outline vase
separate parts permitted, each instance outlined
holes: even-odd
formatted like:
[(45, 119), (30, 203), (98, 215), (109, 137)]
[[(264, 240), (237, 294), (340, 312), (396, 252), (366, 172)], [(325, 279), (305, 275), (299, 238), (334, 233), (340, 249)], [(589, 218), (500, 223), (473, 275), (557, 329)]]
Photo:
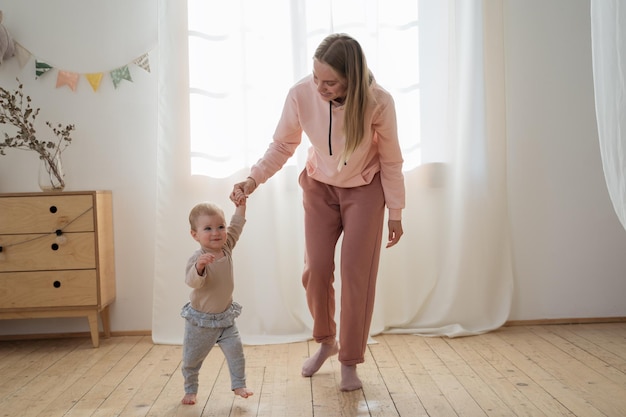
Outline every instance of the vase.
[(39, 186), (41, 190), (45, 192), (54, 191), (60, 192), (64, 189), (65, 185), (64, 175), (61, 155), (58, 153), (53, 156), (40, 158), (39, 175)]

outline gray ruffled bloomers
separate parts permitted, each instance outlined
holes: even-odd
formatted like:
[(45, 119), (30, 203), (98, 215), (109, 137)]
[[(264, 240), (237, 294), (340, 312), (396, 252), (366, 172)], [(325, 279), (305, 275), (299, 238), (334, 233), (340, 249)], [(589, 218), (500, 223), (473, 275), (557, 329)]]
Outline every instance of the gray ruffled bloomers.
[(230, 307), (226, 310), (224, 312), (215, 314), (200, 312), (191, 307), (190, 302), (184, 305), (181, 312), (181, 317), (185, 318), (192, 324), (199, 327), (208, 328), (226, 328), (232, 326), (234, 323), (236, 318), (241, 314), (242, 306), (236, 302), (233, 301)]

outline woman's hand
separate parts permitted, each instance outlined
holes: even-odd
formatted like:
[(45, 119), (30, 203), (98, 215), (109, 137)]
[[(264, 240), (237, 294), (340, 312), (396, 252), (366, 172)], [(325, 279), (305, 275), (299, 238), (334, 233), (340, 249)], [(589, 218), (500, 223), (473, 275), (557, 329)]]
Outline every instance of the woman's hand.
[(247, 197), (249, 195), (255, 190), (257, 186), (256, 181), (252, 177), (248, 177), (246, 180), (235, 184), (232, 192), (230, 196), (231, 201), (237, 205), (241, 200), (241, 196), (242, 194)]
[(389, 229), (388, 242), (386, 248), (393, 246), (398, 243), (403, 233), (402, 225), (401, 220), (388, 220), (388, 231)]

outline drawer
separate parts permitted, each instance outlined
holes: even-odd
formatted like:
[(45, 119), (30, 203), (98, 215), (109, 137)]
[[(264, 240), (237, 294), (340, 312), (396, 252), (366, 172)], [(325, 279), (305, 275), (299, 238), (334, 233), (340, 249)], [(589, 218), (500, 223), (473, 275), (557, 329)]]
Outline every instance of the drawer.
[(20, 272), (0, 273), (0, 309), (28, 308), (81, 306), (96, 306), (98, 300), (95, 270), (79, 270), (77, 271), (54, 271)]
[(50, 233), (61, 228), (65, 232), (82, 231), (94, 231), (93, 197), (89, 195), (61, 195), (55, 196), (23, 196), (5, 197), (0, 199), (0, 234), (37, 233)]
[(64, 233), (65, 242), (61, 244), (57, 243), (57, 238), (56, 234), (36, 235), (0, 235), (0, 244), (3, 248), (4, 260), (0, 261), (0, 272), (77, 269), (91, 269), (96, 267), (94, 233)]

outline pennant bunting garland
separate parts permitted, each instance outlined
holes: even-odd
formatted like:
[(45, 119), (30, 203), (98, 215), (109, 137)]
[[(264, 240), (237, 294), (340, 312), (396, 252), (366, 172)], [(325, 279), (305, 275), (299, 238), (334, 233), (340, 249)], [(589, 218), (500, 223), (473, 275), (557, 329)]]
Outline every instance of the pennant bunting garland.
[(50, 65), (46, 63), (40, 61), (36, 61), (35, 64), (35, 70), (36, 76), (37, 78), (41, 76), (52, 69), (53, 67)]
[(127, 65), (124, 66), (116, 69), (114, 69), (110, 74), (115, 88), (117, 88), (120, 83), (124, 78), (132, 83), (132, 79)]
[(57, 77), (56, 87), (58, 88), (64, 86), (68, 86), (72, 91), (76, 91), (77, 84), (79, 79), (79, 75), (80, 74), (66, 71), (59, 71)]
[[(92, 88), (95, 93), (99, 90), (105, 72), (86, 73), (84, 74), (59, 69), (56, 82), (56, 89), (67, 85), (74, 93), (77, 89), (81, 74), (84, 76)], [(133, 82), (128, 64), (117, 68), (109, 72), (114, 88), (117, 89), (120, 83), (124, 80)], [(15, 40), (15, 54), (19, 63), (20, 69), (23, 69), (33, 56), (33, 54)], [(36, 58), (35, 61), (35, 75), (37, 79), (55, 68), (46, 62)], [(134, 59), (131, 63), (139, 67), (149, 73), (151, 73), (148, 53), (145, 53)]]
[(19, 65), (21, 70), (26, 65), (31, 58), (31, 54), (23, 47), (19, 44), (20, 43), (15, 42), (15, 49), (16, 53), (15, 54), (18, 60)]
[(103, 75), (103, 73), (91, 73), (89, 74), (85, 74), (86, 79), (87, 79), (91, 86), (95, 93), (98, 89), (100, 85)]
[(143, 69), (149, 73), (151, 72), (150, 69), (148, 54), (144, 52), (144, 54), (134, 60), (133, 63)]

